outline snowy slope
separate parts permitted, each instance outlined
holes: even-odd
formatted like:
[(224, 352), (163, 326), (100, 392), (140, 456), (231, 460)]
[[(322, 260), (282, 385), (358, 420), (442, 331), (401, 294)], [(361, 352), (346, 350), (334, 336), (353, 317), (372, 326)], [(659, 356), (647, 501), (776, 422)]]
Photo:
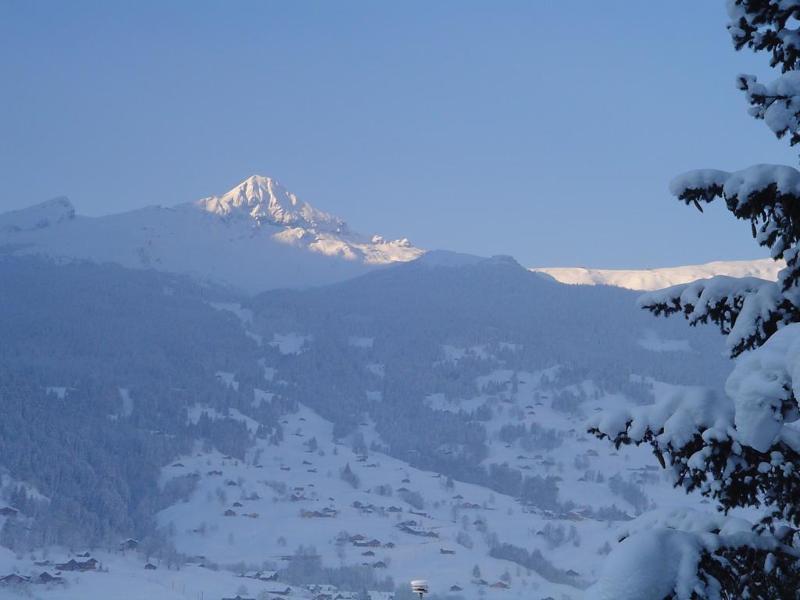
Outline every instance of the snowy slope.
[(74, 207), (67, 198), (58, 197), (27, 208), (8, 212), (0, 214), (0, 234), (40, 229), (72, 219), (75, 215)]
[[(203, 359), (205, 378), (184, 377), (182, 384), (137, 373), (127, 362), (122, 377), (106, 373), (115, 402), (108, 423), (180, 432), (191, 426), (192, 438), (158, 470), (160, 490), (184, 488), (184, 494), (166, 494), (156, 519), (169, 551), (152, 560), (157, 568), (145, 570), (145, 553), (118, 554), (113, 546), (92, 550), (108, 571), (64, 574), (65, 584), (22, 584), (20, 592), (55, 600), (101, 597), (140, 598), (277, 598), (289, 586), (293, 598), (317, 598), (311, 587), (321, 580), (292, 581), (287, 574), (298, 546), (311, 547), (327, 569), (359, 566), (381, 579), (390, 575), (398, 585), (416, 577), (429, 579), (433, 594), (474, 597), (581, 600), (628, 520), (652, 507), (667, 509), (703, 502), (674, 489), (648, 448), (613, 448), (585, 433), (589, 418), (718, 383), (729, 367), (720, 355), (721, 340), (712, 329), (693, 329), (680, 322), (654, 319), (635, 306), (635, 292), (611, 287), (567, 286), (530, 272), (508, 257), (484, 258), (433, 251), (417, 260), (372, 272), (347, 282), (304, 290), (272, 290), (249, 300), (231, 297), (203, 299), (193, 331), (210, 331), (220, 355)], [(92, 265), (47, 266), (26, 258), (29, 268), (60, 300), (41, 305), (41, 311), (60, 323), (99, 304), (112, 307), (113, 322), (148, 314), (151, 322), (170, 305), (177, 311), (156, 321), (164, 324), (190, 309), (190, 292), (172, 289), (171, 277)], [(52, 547), (14, 556), (0, 548), (0, 577), (15, 571), (26, 577), (54, 567), (32, 562), (64, 562), (69, 550)], [(63, 410), (78, 389), (72, 371), (38, 382), (52, 393), (43, 401)], [(196, 218), (246, 222), (253, 207), (239, 203), (222, 215), (184, 206)], [(15, 304), (4, 298), (6, 313), (37, 313), (33, 298), (42, 301), (36, 285)], [(122, 350), (136, 342), (114, 333), (102, 311), (93, 310), (93, 324)], [(73, 287), (101, 288), (94, 280), (127, 290), (128, 301), (91, 292), (77, 298)], [(240, 576), (242, 571), (279, 571), (277, 582)], [(168, 569), (171, 553), (189, 555), (179, 570)], [(227, 345), (221, 338), (223, 326), (242, 330)], [(174, 339), (209, 345), (208, 338), (189, 338), (180, 330)], [(248, 441), (240, 455), (219, 444)], [(340, 476), (346, 467), (360, 480), (355, 487)], [(293, 223), (322, 219), (300, 210)], [(123, 284), (126, 277), (152, 281), (128, 288)], [(8, 274), (26, 282), (24, 264)], [(161, 405), (175, 408), (156, 421)], [(108, 410), (104, 394), (101, 401), (93, 411)], [(158, 287), (149, 304), (144, 293)], [(125, 529), (119, 540), (139, 533)], [(27, 328), (19, 336), (28, 348)], [(375, 592), (372, 600), (390, 600)]]
[(0, 246), (10, 246), (16, 252), (115, 263), (134, 268), (148, 268), (191, 275), (200, 279), (225, 284), (249, 292), (281, 287), (317, 285), (343, 280), (380, 265), (414, 259), (423, 253), (405, 239), (388, 241), (378, 236), (365, 236), (351, 231), (343, 220), (318, 210), (289, 192), (273, 179), (253, 175), (225, 194), (171, 207), (152, 206), (128, 212), (96, 218), (77, 216), (66, 199), (57, 199), (29, 208), (0, 215)]
[(778, 271), (785, 266), (783, 262), (770, 259), (757, 259), (748, 261), (718, 261), (696, 265), (652, 269), (632, 270), (572, 268), (531, 268), (532, 271), (544, 273), (563, 283), (585, 285), (608, 285), (637, 290), (653, 290), (720, 275), (735, 277), (754, 277), (770, 280), (776, 280)]

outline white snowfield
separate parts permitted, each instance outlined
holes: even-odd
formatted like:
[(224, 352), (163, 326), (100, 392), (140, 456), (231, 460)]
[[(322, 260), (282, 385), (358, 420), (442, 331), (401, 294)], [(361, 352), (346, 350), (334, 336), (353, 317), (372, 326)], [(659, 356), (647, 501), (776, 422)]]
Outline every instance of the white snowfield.
[(77, 215), (69, 199), (59, 198), (24, 209), (0, 214), (0, 244), (19, 254), (36, 254), (61, 258), (117, 263), (127, 267), (152, 269), (190, 275), (199, 279), (227, 285), (250, 293), (282, 287), (302, 287), (337, 282), (363, 273), (378, 266), (415, 259), (424, 252), (405, 239), (387, 240), (378, 235), (367, 236), (351, 231), (342, 219), (321, 211), (300, 200), (272, 178), (254, 175), (224, 194), (170, 207), (151, 206), (123, 213), (94, 218)]
[(636, 290), (650, 291), (721, 275), (732, 277), (752, 277), (772, 281), (777, 280), (779, 271), (785, 266), (784, 262), (767, 258), (741, 261), (716, 261), (703, 264), (663, 268), (633, 270), (615, 269), (591, 269), (578, 267), (572, 268), (530, 268), (531, 271), (547, 274), (562, 283), (580, 285), (607, 285)]

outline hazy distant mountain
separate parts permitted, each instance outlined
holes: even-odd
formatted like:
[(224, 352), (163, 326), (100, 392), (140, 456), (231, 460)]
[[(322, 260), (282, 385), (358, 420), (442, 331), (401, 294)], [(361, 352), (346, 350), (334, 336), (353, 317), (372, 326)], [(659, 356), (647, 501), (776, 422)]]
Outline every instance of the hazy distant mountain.
[(650, 269), (632, 270), (572, 268), (531, 268), (532, 271), (544, 273), (563, 283), (586, 285), (608, 285), (637, 290), (653, 290), (720, 275), (735, 277), (754, 277), (770, 280), (776, 280), (778, 271), (785, 266), (783, 262), (766, 258), (746, 261), (718, 261), (697, 265)]
[(200, 279), (226, 284), (250, 292), (281, 287), (297, 287), (335, 282), (360, 274), (380, 265), (411, 260), (423, 253), (406, 239), (386, 240), (377, 235), (367, 236), (351, 231), (344, 220), (321, 211), (300, 200), (271, 178), (252, 176), (223, 195), (171, 207), (153, 206), (118, 214), (94, 218), (76, 215), (74, 208), (67, 198), (59, 198), (24, 209), (0, 214), (0, 244), (13, 252), (90, 260), (97, 263), (112, 262), (135, 268), (147, 268), (191, 275)]

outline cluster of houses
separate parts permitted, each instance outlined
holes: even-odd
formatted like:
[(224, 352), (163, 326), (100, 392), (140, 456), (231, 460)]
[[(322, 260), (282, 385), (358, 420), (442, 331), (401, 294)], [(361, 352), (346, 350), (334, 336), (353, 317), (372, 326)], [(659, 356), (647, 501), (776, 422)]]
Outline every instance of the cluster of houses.
[(33, 576), (25, 576), (14, 573), (0, 577), (0, 586), (20, 586), (30, 584), (56, 584), (63, 583), (63, 578), (57, 575), (52, 575), (46, 571), (42, 571), (39, 575)]
[(391, 513), (398, 513), (402, 512), (402, 508), (397, 506), (392, 505), (388, 507), (378, 506), (370, 503), (366, 504), (357, 500), (352, 503), (353, 507), (357, 509), (363, 514), (371, 514), (376, 513), (380, 514)]
[(77, 556), (87, 560), (77, 560), (73, 558), (66, 562), (62, 563), (53, 564), (49, 561), (45, 561), (35, 562), (34, 565), (38, 567), (49, 567), (54, 571), (55, 575), (46, 570), (41, 571), (36, 575), (21, 575), (17, 573), (12, 573), (4, 576), (0, 576), (0, 586), (20, 586), (32, 584), (60, 584), (64, 582), (61, 572), (85, 572), (98, 570), (100, 563), (95, 559), (90, 557), (88, 553)]

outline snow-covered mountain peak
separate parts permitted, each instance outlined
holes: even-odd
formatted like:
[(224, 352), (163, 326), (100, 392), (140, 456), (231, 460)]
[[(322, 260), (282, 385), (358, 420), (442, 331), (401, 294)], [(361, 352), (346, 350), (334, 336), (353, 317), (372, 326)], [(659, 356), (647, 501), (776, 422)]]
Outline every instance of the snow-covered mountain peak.
[(0, 214), (0, 232), (15, 232), (39, 229), (74, 218), (75, 210), (69, 199), (65, 197), (57, 197), (29, 207)]
[(90, 218), (79, 216), (66, 198), (59, 198), (24, 209), (0, 214), (0, 245), (12, 248), (13, 252), (104, 262), (184, 274), (251, 292), (281, 287), (302, 287), (336, 282), (362, 274), (377, 266), (414, 260), (424, 252), (405, 239), (389, 240), (377, 235), (364, 235), (350, 230), (344, 220), (317, 209), (290, 192), (273, 178), (253, 175), (222, 195), (170, 206), (167, 198), (147, 199), (163, 203), (125, 212)]
[(202, 209), (225, 218), (249, 218), (259, 225), (268, 224), (339, 233), (347, 232), (347, 225), (342, 219), (321, 211), (302, 201), (273, 178), (259, 175), (252, 175), (223, 195), (204, 198), (194, 204)]

